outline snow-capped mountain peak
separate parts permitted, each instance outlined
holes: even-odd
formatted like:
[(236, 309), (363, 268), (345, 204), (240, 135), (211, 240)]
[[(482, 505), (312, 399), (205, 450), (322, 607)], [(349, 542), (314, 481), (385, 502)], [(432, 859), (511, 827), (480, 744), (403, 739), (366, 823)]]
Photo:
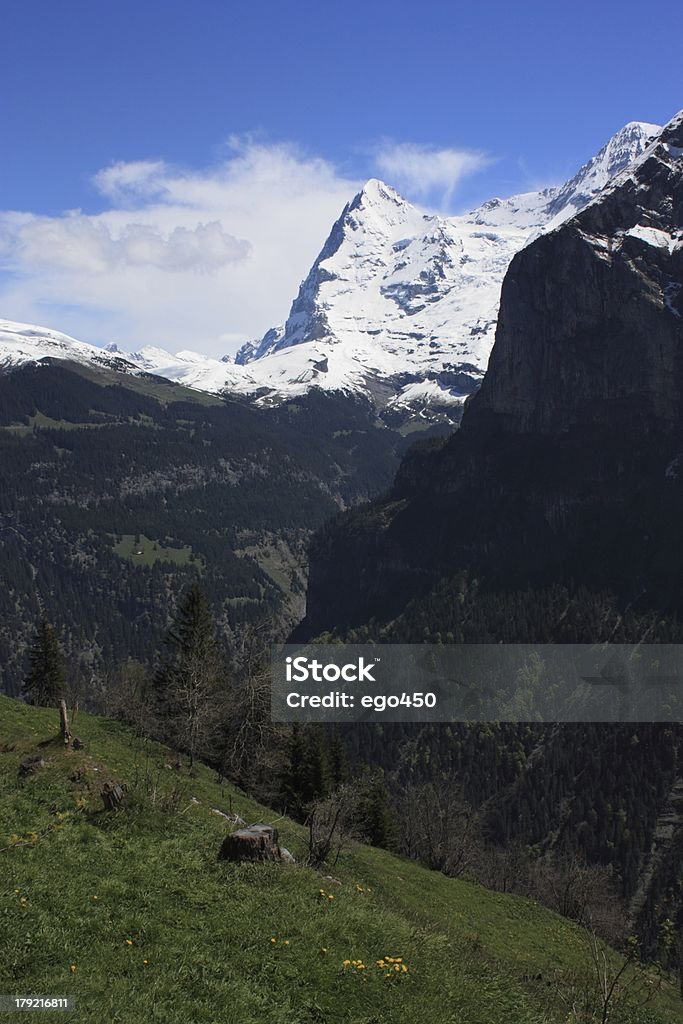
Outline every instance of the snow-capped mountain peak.
[[(614, 177), (640, 157), (660, 129), (649, 123), (633, 122), (623, 128), (563, 186), (490, 201), (465, 216), (447, 217), (424, 214), (383, 181), (371, 178), (341, 213), (294, 301), (284, 328), (269, 331), (258, 345), (243, 352), (252, 374), (278, 392), (291, 388), (295, 393), (313, 384), (324, 387), (348, 386), (372, 394), (377, 378), (394, 383), (395, 394), (389, 405), (414, 404), (415, 396), (437, 395), (441, 405), (461, 404), (483, 376), (494, 339), (500, 288), (511, 257), (539, 232), (550, 230), (579, 211)], [(437, 387), (415, 387), (421, 381)]]
[(342, 214), (341, 221), (351, 229), (377, 230), (383, 234), (390, 234), (398, 226), (413, 223), (417, 214), (422, 217), (415, 208), (394, 189), (379, 179), (372, 178), (368, 180), (362, 189), (347, 206)]
[(662, 130), (661, 126), (645, 122), (633, 121), (626, 125), (612, 137), (604, 147), (592, 158), (564, 185), (557, 190), (547, 208), (550, 219), (548, 226), (553, 228), (560, 217), (563, 221), (587, 205), (610, 181), (636, 161)]
[[(423, 212), (383, 181), (372, 177), (345, 206), (294, 299), (285, 325), (272, 328), (258, 341), (245, 342), (232, 363), (207, 357), (187, 349), (175, 354), (151, 345), (127, 357), (127, 363), (201, 390), (244, 394), (263, 404), (302, 394), (314, 386), (363, 395), (404, 415), (433, 415), (435, 408), (450, 417), (482, 380), (494, 341), (501, 284), (512, 257), (539, 233), (550, 231), (586, 207), (603, 189), (640, 159), (661, 130), (654, 124), (631, 122), (616, 135), (564, 185), (505, 198), (493, 198), (466, 215), (446, 217)], [(106, 352), (42, 328), (6, 324), (4, 336), (0, 325), (0, 361), (14, 363), (47, 356), (75, 358), (124, 362), (115, 345)], [(31, 330), (40, 334), (36, 344), (29, 339)]]

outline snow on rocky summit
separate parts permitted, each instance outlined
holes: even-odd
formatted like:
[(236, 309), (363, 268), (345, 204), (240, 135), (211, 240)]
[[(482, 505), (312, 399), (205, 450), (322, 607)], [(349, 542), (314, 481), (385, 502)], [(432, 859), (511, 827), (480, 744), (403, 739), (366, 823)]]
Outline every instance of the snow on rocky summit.
[(234, 361), (213, 359), (189, 350), (173, 354), (152, 346), (132, 354), (95, 348), (45, 328), (0, 321), (0, 365), (15, 365), (48, 357), (71, 359), (155, 373), (202, 391), (246, 394), (263, 404), (303, 394), (313, 386), (363, 395), (403, 415), (451, 415), (481, 382), (495, 337), (501, 283), (511, 259), (533, 236), (555, 228), (586, 206), (614, 177), (632, 164), (661, 130), (655, 125), (633, 121), (620, 131), (573, 178), (562, 186), (487, 202), (465, 215), (446, 217), (424, 213), (383, 182), (372, 178), (343, 210), (292, 304), (286, 323), (267, 332), (260, 341), (245, 344)]

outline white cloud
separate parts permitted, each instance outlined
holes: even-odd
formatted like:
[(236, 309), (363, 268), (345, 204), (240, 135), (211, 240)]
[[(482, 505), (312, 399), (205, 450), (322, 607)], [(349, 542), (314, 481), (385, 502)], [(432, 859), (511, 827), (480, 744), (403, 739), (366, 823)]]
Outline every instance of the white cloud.
[(209, 273), (227, 265), (248, 258), (250, 243), (227, 234), (218, 221), (199, 223), (193, 228), (177, 226), (165, 234), (152, 224), (124, 223), (116, 234), (103, 219), (72, 213), (62, 218), (35, 218), (23, 225), (15, 236), (14, 255), (19, 266), (47, 269), (58, 266), (62, 273), (67, 269), (84, 274), (110, 273), (128, 267), (153, 267), (168, 271)]
[(231, 138), (228, 157), (207, 170), (177, 169), (157, 160), (117, 163), (95, 174), (94, 184), (106, 207), (94, 215), (72, 210), (54, 218), (13, 211), (0, 211), (0, 301), (0, 314), (6, 318), (49, 325), (87, 341), (113, 341), (131, 350), (146, 344), (158, 344), (174, 350), (192, 347), (216, 356), (237, 348), (242, 339), (258, 337), (285, 318), (299, 286), (341, 210), (363, 183), (340, 175), (331, 164), (286, 145), (268, 145), (249, 139)]
[(466, 176), (481, 170), (490, 164), (491, 160), (486, 154), (476, 151), (458, 150), (450, 148), (441, 149), (410, 143), (399, 143), (385, 139), (375, 154), (376, 166), (389, 182), (411, 194), (426, 199), (438, 192), (442, 206), (448, 207), (459, 183)]
[[(48, 325), (88, 342), (115, 342), (125, 351), (153, 343), (172, 350), (193, 349), (220, 356), (286, 319), (292, 300), (341, 210), (364, 182), (341, 174), (331, 163), (286, 144), (266, 144), (256, 139), (230, 137), (226, 157), (207, 169), (182, 169), (156, 159), (114, 163), (95, 174), (93, 184), (103, 203), (102, 211), (91, 215), (75, 209), (54, 217), (0, 209), (0, 315), (9, 319)], [(449, 198), (461, 177), (481, 168), (487, 159), (480, 154), (431, 149), (410, 144), (384, 143), (376, 153), (376, 162), (387, 180), (413, 197), (430, 200), (437, 189)]]
[(105, 196), (116, 201), (120, 201), (125, 197), (129, 198), (134, 195), (140, 197), (148, 197), (158, 192), (167, 169), (164, 161), (132, 161), (128, 162), (117, 162), (96, 173), (92, 181), (98, 190)]

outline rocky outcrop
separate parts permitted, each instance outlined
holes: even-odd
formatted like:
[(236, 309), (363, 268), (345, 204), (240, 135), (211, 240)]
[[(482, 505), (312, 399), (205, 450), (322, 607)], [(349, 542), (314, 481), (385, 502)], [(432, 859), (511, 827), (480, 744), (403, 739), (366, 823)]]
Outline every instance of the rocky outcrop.
[(676, 431), (681, 417), (681, 381), (680, 346), (683, 331), (683, 118), (673, 121), (634, 168), (561, 229), (542, 237), (513, 259), (503, 286), (500, 325), (485, 382), (465, 421), (469, 431), (478, 431), (483, 420), (492, 420), (507, 433), (556, 436), (599, 425), (612, 435)]

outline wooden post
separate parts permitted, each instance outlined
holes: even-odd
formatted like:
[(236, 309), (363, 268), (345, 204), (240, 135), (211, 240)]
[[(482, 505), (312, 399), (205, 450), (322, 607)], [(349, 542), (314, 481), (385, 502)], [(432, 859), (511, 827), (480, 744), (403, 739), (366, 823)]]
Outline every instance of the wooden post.
[(69, 746), (71, 739), (66, 701), (62, 698), (59, 703), (61, 729), (61, 733), (64, 744), (67, 748)]

